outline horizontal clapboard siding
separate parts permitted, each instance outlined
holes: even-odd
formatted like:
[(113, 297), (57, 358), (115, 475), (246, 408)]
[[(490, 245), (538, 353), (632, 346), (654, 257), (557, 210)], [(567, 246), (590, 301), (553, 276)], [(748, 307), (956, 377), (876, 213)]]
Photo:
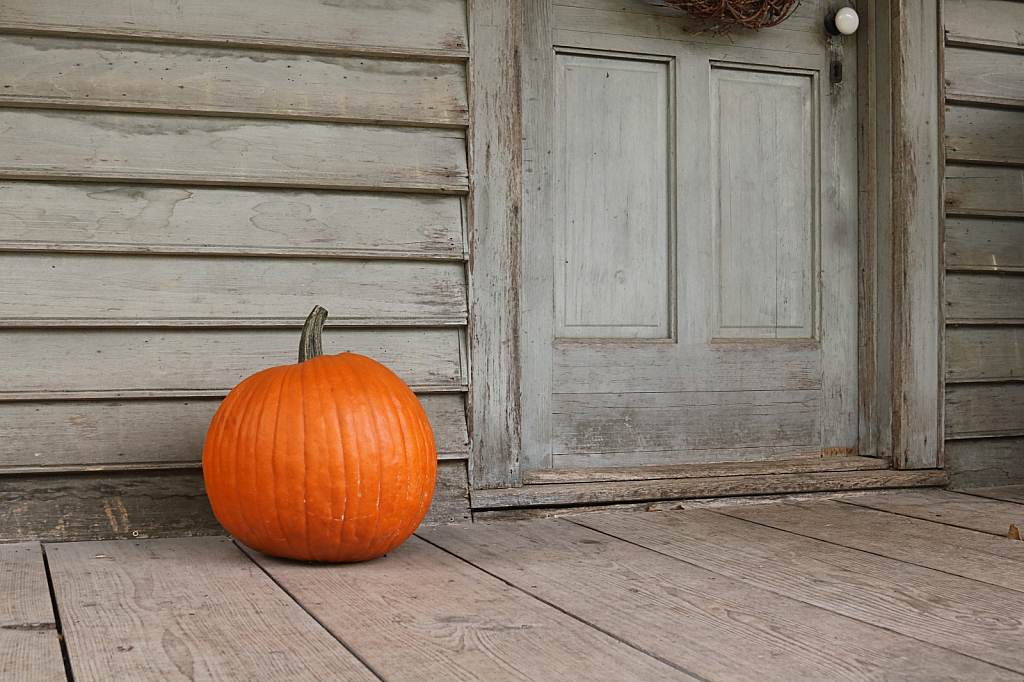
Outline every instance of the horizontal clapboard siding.
[(0, 71), (4, 85), (0, 92), (0, 105), (233, 115), (357, 122), (389, 122), (442, 126), (460, 126), (468, 123), (465, 63), (374, 59), (303, 54), (278, 53), (270, 55), (262, 51), (25, 36), (0, 36)]
[(993, 327), (966, 325), (949, 327), (946, 332), (946, 382), (957, 382), (1024, 381), (1024, 327), (1014, 326)]
[[(84, 5), (47, 0), (0, 0), (0, 281), (0, 365), (5, 368), (0, 394), (0, 419), (8, 428), (0, 445), (0, 488), (10, 483), (29, 514), (0, 515), (0, 539), (24, 535), (26, 528), (55, 528), (69, 508), (59, 499), (102, 475), (109, 493), (143, 506), (147, 533), (198, 532), (173, 517), (176, 503), (161, 491), (165, 481), (188, 482), (188, 508), (204, 518), (203, 532), (216, 529), (196, 471), (210, 417), (230, 389), (251, 373), (296, 361), (299, 326), (315, 303), (330, 310), (324, 351), (362, 353), (390, 367), (417, 392), (434, 428), (442, 469), (434, 520), (468, 519), (466, 393), (469, 387), (466, 329), (468, 314), (468, 9), (466, 0), (221, 2), (97, 0)], [(66, 534), (77, 539), (101, 532), (92, 519)]]
[(377, 189), (463, 192), (468, 189), (464, 130), (207, 117), (95, 112), (62, 112), (46, 110), (0, 109), (0, 177), (34, 179), (110, 180), (238, 185), (296, 186), (347, 189)]
[[(136, 327), (124, 329), (16, 329), (0, 334), (0, 363), (5, 369), (0, 399), (23, 396), (37, 398), (49, 393), (71, 397), (79, 393), (95, 396), (117, 397), (179, 395), (184, 396), (223, 395), (249, 375), (269, 367), (297, 362), (298, 329), (246, 329), (242, 330), (154, 329)], [(464, 390), (466, 382), (459, 329), (377, 329), (355, 330), (327, 328), (324, 335), (324, 353), (355, 352), (372, 357), (390, 368), (409, 385), (424, 391)]]
[(144, 322), (180, 325), (247, 325), (300, 323), (315, 302), (325, 306), (336, 324), (465, 324), (467, 313), (465, 269), (461, 262), (431, 261), (426, 262), (337, 259), (210, 257), (187, 257), (156, 255), (63, 254), (13, 252), (0, 259), (0, 279), (6, 283), (0, 295), (0, 325), (49, 324), (47, 320), (77, 324), (136, 324)]
[(444, 58), (464, 58), (468, 56), (468, 24), (465, 0), (408, 0), (401, 2), (369, 2), (358, 0), (279, 0), (258, 4), (240, 0), (209, 2), (205, 0), (183, 0), (134, 3), (123, 0), (96, 0), (86, 3), (69, 3), (64, 0), (0, 0), (0, 31), (96, 36), (283, 49), (319, 50), (339, 54), (389, 54)]
[(947, 323), (945, 358), (946, 399), (945, 404), (946, 464), (955, 486), (1003, 484), (1024, 481), (1024, 449), (1019, 445), (1024, 432), (1024, 248), (1024, 47), (1019, 30), (1024, 24), (1024, 4), (1010, 0), (947, 0), (944, 4), (946, 47), (944, 53), (946, 86), (945, 145), (946, 149), (945, 316)]
[[(15, 434), (0, 440), (0, 473), (58, 472), (91, 469), (115, 470), (129, 468), (182, 468), (199, 466), (206, 431), (222, 398), (174, 398), (127, 401), (96, 400), (52, 401), (0, 401), (0, 422), (19, 425)], [(419, 398), (432, 426), (439, 459), (465, 459), (468, 454), (464, 396), (460, 394), (420, 394)], [(144, 423), (145, 429), (132, 427)]]
[(419, 194), (194, 187), (0, 181), (0, 250), (173, 253), (190, 254), (328, 256), (365, 258), (466, 259), (464, 246), (462, 198), (456, 196)]

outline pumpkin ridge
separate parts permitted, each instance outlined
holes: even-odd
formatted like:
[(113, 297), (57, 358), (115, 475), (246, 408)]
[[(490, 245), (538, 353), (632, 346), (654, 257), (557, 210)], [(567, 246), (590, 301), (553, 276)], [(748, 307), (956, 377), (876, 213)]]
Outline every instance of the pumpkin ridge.
[[(387, 392), (389, 387), (383, 383), (378, 369), (364, 360), (360, 360), (358, 364), (363, 365), (361, 375), (368, 378), (367, 395), (372, 397), (371, 408), (377, 417), (372, 421), (378, 445), (375, 449), (377, 456), (379, 474), (377, 480), (377, 510), (375, 527), (366, 551), (373, 552), (379, 549), (376, 545), (380, 539), (379, 535), (382, 517), (380, 510), (384, 488), (384, 472), (389, 471), (394, 467), (385, 466), (380, 445), (381, 441), (380, 418), (381, 413), (374, 402), (379, 399), (382, 391)], [(393, 432), (388, 440), (393, 445)], [(373, 371), (367, 372), (365, 367), (369, 365)], [(391, 423), (391, 415), (387, 415), (389, 424)], [(383, 543), (386, 550), (388, 543)]]
[[(302, 522), (305, 528), (301, 536), (305, 538), (306, 555), (312, 557), (313, 551), (310, 545), (309, 512), (310, 514), (309, 503), (310, 492), (309, 481), (309, 457), (308, 446), (311, 440), (307, 434), (307, 400), (311, 396), (307, 396), (305, 376), (307, 368), (303, 368), (301, 359), (299, 364), (294, 369), (298, 383), (298, 394), (301, 398), (298, 420), (302, 427), (300, 431), (301, 435), (301, 448), (298, 448), (302, 455), (299, 459), (302, 463), (303, 470), (302, 474), (303, 506)], [(317, 314), (316, 307), (311, 315)]]
[[(255, 397), (261, 392), (256, 389), (262, 389), (269, 381), (272, 375), (268, 370), (253, 377), (261, 380), (252, 383), (247, 389), (247, 399), (238, 422), (237, 436), (233, 440), (234, 445), (232, 449), (231, 457), (234, 465), (234, 474), (232, 482), (234, 488), (236, 504), (241, 498), (239, 480), (240, 463), (239, 458), (240, 454), (237, 445), (244, 424), (252, 420), (245, 420), (245, 416), (249, 414), (250, 405)], [(256, 537), (258, 533), (245, 511), (247, 505), (240, 505), (239, 516), (249, 530), (250, 537)]]
[[(290, 373), (291, 365), (280, 373), (281, 380), (277, 387), (278, 393), (276, 401), (277, 408), (274, 412), (275, 417), (271, 428), (269, 442), (269, 470), (270, 478), (267, 490), (273, 498), (268, 506), (273, 509), (276, 518), (281, 539), (287, 544), (291, 552), (295, 553), (295, 547), (292, 539), (293, 533), (288, 533), (281, 515), (281, 508), (278, 502), (279, 492), (278, 488), (279, 478), (276, 471), (277, 457), (277, 444), (281, 429), (281, 418), (286, 415), (287, 409), (282, 406), (282, 399), (286, 396), (285, 386)], [(264, 515), (265, 520), (270, 520)], [(277, 544), (277, 538), (273, 541)], [(268, 402), (270, 397), (268, 393)]]

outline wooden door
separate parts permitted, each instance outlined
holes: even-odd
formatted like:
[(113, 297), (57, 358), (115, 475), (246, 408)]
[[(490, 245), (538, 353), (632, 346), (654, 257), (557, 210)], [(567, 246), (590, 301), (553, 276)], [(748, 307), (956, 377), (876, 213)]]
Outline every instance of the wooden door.
[(696, 35), (693, 22), (636, 0), (530, 0), (527, 7), (524, 106), (524, 264), (523, 468), (657, 465), (696, 462), (773, 460), (852, 451), (858, 440), (857, 357), (857, 288), (856, 63), (853, 38), (830, 38), (821, 27), (827, 6), (812, 0), (780, 26), (756, 32), (737, 30), (730, 36)]

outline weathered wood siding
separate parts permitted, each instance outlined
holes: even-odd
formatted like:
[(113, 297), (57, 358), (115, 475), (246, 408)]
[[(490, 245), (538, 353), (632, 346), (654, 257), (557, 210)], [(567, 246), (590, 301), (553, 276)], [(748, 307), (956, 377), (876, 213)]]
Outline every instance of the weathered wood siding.
[(945, 57), (946, 232), (945, 237), (946, 396), (945, 401), (946, 464), (955, 485), (998, 485), (1024, 480), (1024, 358), (1020, 349), (1024, 339), (1024, 49), (1019, 30), (1024, 20), (1024, 4), (1005, 0), (948, 0), (944, 3)]
[(244, 377), (266, 367), (295, 362), (300, 324), (315, 303), (330, 310), (325, 350), (362, 352), (389, 366), (417, 391), (434, 425), (442, 467), (431, 520), (468, 518), (466, 392), (469, 386), (467, 240), (469, 93), (467, 0), (412, 0), (400, 3), (298, 0), (253, 3), (157, 0), (144, 6), (109, 0), (73, 6), (54, 0), (0, 0), (0, 425), (0, 539), (98, 537), (216, 532), (198, 472), (206, 427), (220, 400)]

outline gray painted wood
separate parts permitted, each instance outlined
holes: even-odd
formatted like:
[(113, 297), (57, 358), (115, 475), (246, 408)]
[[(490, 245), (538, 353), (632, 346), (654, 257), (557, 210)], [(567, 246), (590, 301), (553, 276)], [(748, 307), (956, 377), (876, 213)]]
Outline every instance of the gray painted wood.
[[(946, 157), (949, 161), (1018, 164), (1024, 162), (1024, 109), (1006, 109), (948, 104), (945, 113), (945, 133)], [(1021, 57), (1021, 69), (1024, 70), (1024, 56)]]
[(182, 679), (373, 680), (379, 679), (311, 617), (225, 537), (204, 539), (49, 544), (47, 550), (75, 680), (82, 682), (117, 679), (148, 680)]
[(201, 470), (158, 472), (95, 472), (71, 476), (46, 474), (11, 476), (0, 476), (0, 541), (46, 540), (59, 542), (100, 539), (124, 539), (175, 536), (225, 535), (226, 531), (216, 521), (205, 493)]
[(1024, 277), (1017, 275), (1005, 275), (978, 273), (951, 273), (946, 277), (945, 298), (945, 313), (948, 323), (995, 324), (1020, 324), (1024, 319)]
[(19, 544), (0, 544), (0, 592), (4, 597), (0, 604), (0, 675), (3, 679), (21, 682), (65, 682), (66, 677), (40, 543), (34, 542)]
[[(1024, 106), (1024, 84), (1018, 75), (1024, 67), (1024, 54), (999, 51), (948, 47), (945, 51), (945, 94), (947, 102), (970, 102), (1016, 106)], [(947, 9), (952, 4), (962, 4), (952, 0), (946, 3)], [(990, 3), (975, 1), (974, 5), (985, 5)], [(1010, 5), (1001, 2), (991, 4)], [(950, 21), (947, 15), (947, 28)]]
[(757, 341), (708, 344), (680, 344), (674, 362), (664, 363), (665, 349), (660, 345), (637, 343), (628, 344), (554, 344), (553, 382), (565, 393), (612, 393), (673, 392), (682, 389), (697, 391), (787, 390), (816, 390), (822, 387), (822, 363), (819, 343), (811, 341), (794, 340), (768, 344)]
[[(153, 466), (200, 466), (206, 433), (213, 415), (222, 400), (218, 397), (188, 397), (138, 400), (20, 400), (0, 402), (0, 422), (17, 425), (17, 429), (10, 430), (0, 444), (0, 474), (54, 471), (70, 472)], [(423, 394), (418, 396), (431, 424), (439, 459), (466, 459), (470, 453), (463, 394)]]
[(270, 189), (245, 189), (9, 181), (0, 183), (0, 248), (7, 250), (47, 250), (122, 253), (130, 252), (239, 255), (338, 256), (378, 258), (464, 259), (462, 205), (458, 196)]
[(493, 509), (507, 507), (572, 507), (580, 505), (754, 495), (765, 495), (893, 488), (941, 486), (949, 482), (942, 469), (906, 471), (848, 471), (792, 474), (772, 474), (707, 478), (643, 481), (613, 481), (609, 482), (531, 485), (516, 488), (472, 491), (471, 500), (474, 509)]
[(347, 189), (392, 189), (463, 192), (467, 187), (464, 132), (460, 130), (208, 117), (188, 117), (145, 114), (93, 112), (62, 112), (21, 109), (0, 110), (0, 177), (30, 179), (59, 179), (132, 180), (249, 185), (324, 187)]
[[(588, 147), (580, 141), (601, 139), (602, 153), (617, 160), (630, 145), (647, 164), (662, 137), (668, 149), (669, 178), (632, 177), (648, 188), (646, 199), (633, 190), (628, 208), (657, 216), (658, 228), (642, 238), (612, 209), (600, 222), (591, 218), (610, 192), (602, 191), (589, 200), (579, 196), (587, 184), (557, 177), (550, 181), (558, 197), (577, 197), (564, 207), (541, 192), (525, 214), (533, 219), (524, 227), (537, 256), (526, 260), (525, 279), (532, 293), (524, 337), (537, 345), (553, 340), (550, 371), (547, 354), (533, 350), (524, 381), (536, 398), (524, 417), (532, 433), (553, 435), (555, 466), (630, 466), (681, 461), (785, 457), (782, 442), (763, 442), (759, 452), (719, 445), (717, 449), (604, 448), (606, 459), (557, 461), (560, 440), (571, 427), (558, 426), (560, 395), (693, 391), (697, 403), (699, 391), (821, 389), (818, 415), (805, 414), (804, 430), (815, 434), (796, 449), (801, 456), (829, 448), (849, 448), (857, 444), (856, 241), (856, 145), (853, 134), (855, 78), (828, 96), (811, 85), (811, 74), (824, 71), (832, 58), (850, 61), (847, 73), (855, 74), (855, 50), (823, 48), (816, 19), (814, 40), (799, 30), (766, 31), (755, 40), (683, 33), (683, 24), (645, 6), (586, 1), (535, 7), (533, 15), (553, 28), (536, 27), (531, 50), (555, 56), (545, 67), (539, 57), (525, 73), (533, 112), (552, 111), (569, 139), (550, 143), (553, 162), (537, 166), (545, 173), (573, 146), (573, 168), (581, 167)], [(738, 267), (720, 276), (719, 189), (750, 182), (738, 162), (731, 177), (721, 176), (714, 139), (736, 143), (723, 153), (733, 161), (749, 162), (748, 142), (757, 145), (767, 169), (779, 175), (771, 160), (781, 155), (792, 166), (781, 145), (797, 145), (801, 169), (826, 164), (829, 189), (814, 187), (799, 207), (782, 198), (771, 214), (803, 223), (778, 238), (778, 271), (771, 273), (772, 287), (744, 286)], [(659, 76), (645, 87), (659, 96), (643, 98), (663, 111), (656, 117), (646, 109), (644, 127), (612, 119), (596, 126), (566, 114), (570, 109), (594, 113), (566, 80), (566, 66), (592, 65), (594, 87), (608, 90), (604, 110), (614, 112), (631, 108), (639, 82), (612, 86), (614, 72), (643, 67), (656, 73), (667, 64), (673, 86), (668, 98), (660, 94)], [(586, 293), (599, 302), (586, 334), (561, 331), (564, 293), (557, 283), (580, 271), (630, 274), (632, 253), (649, 253), (655, 237), (665, 254), (644, 259), (650, 270), (628, 285), (621, 301), (593, 286)], [(795, 332), (786, 319), (781, 325), (723, 334), (718, 316), (720, 282), (730, 288), (723, 297), (771, 288), (784, 307), (797, 298), (803, 315)], [(800, 121), (807, 123), (773, 136), (755, 135), (735, 107), (712, 96), (708, 61), (716, 63), (716, 78), (743, 91), (736, 96), (763, 95), (765, 111), (774, 110), (775, 99), (789, 103), (790, 85), (796, 85)], [(666, 288), (676, 329), (669, 343), (643, 343), (634, 339), (606, 340), (618, 336), (642, 336), (625, 316), (619, 321), (628, 332), (613, 332), (595, 317), (627, 309), (650, 318)], [(804, 345), (710, 344), (716, 336), (804, 336)], [(540, 121), (524, 135), (542, 148), (549, 133)], [(667, 219), (656, 210), (666, 179), (671, 193)], [(525, 467), (548, 467), (547, 452), (541, 447)], [(744, 275), (752, 258), (767, 259), (755, 245), (746, 245)], [(663, 322), (649, 322), (645, 335), (664, 339)], [(603, 337), (599, 344), (556, 339), (562, 335)], [(539, 320), (548, 307), (532, 301), (552, 300), (554, 323)], [(837, 203), (826, 219), (818, 193)], [(814, 289), (821, 267), (829, 272), (824, 291)], [(570, 244), (577, 256), (558, 256), (560, 244)], [(566, 215), (565, 230), (544, 217)], [(625, 303), (640, 297), (651, 303), (651, 309)], [(733, 242), (734, 252), (744, 248), (738, 227)], [(823, 363), (821, 349), (842, 359)], [(720, 397), (702, 396), (709, 405), (720, 404)], [(817, 99), (820, 94), (830, 111), (823, 113)], [(588, 220), (601, 229), (583, 229)], [(555, 402), (547, 413), (549, 390)], [(662, 133), (661, 115), (670, 120)], [(749, 222), (737, 213), (736, 225)]]
[(950, 476), (951, 487), (961, 489), (982, 486), (999, 486), (1024, 483), (1024, 438), (989, 438), (972, 440), (966, 439), (947, 441), (946, 446), (946, 469)]
[(663, 60), (613, 58), (555, 52), (554, 192), (556, 234), (554, 242), (554, 338), (634, 338), (669, 339), (674, 334), (674, 215), (670, 208), (672, 173), (671, 169), (671, 64)]
[(1, 104), (51, 108), (109, 108), (139, 111), (193, 113), (324, 120), (410, 123), (453, 126), (468, 124), (465, 64), (461, 63), (423, 62), (265, 52), (252, 50), (110, 42), (36, 36), (0, 36)]
[(946, 382), (985, 381), (1018, 381), (1024, 378), (1024, 362), (1019, 349), (1024, 343), (1024, 327), (981, 327), (964, 325), (948, 327), (946, 333)]
[(894, 4), (892, 35), (894, 96), (892, 126), (893, 151), (892, 220), (893, 323), (892, 352), (893, 464), (899, 468), (925, 468), (941, 466), (942, 436), (942, 396), (943, 324), (941, 299), (943, 270), (941, 241), (943, 160), (939, 136), (941, 130), (939, 4), (930, 0), (913, 0)]
[(715, 239), (718, 254), (715, 338), (814, 338), (816, 334), (815, 315), (815, 217), (820, 186), (815, 175), (816, 147), (814, 115), (817, 109), (813, 79), (811, 75), (765, 72), (713, 67), (711, 72), (712, 144), (712, 161), (718, 176), (718, 210)]
[(810, 503), (790, 503), (726, 511), (730, 515), (751, 520), (761, 525), (890, 558), (1014, 591), (1024, 592), (1024, 584), (1019, 573), (1024, 556), (1024, 543), (1016, 544), (1005, 539), (1005, 530), (1001, 538), (977, 531), (953, 527), (930, 521), (911, 518), (894, 513), (825, 501)]
[[(701, 510), (656, 514), (598, 514), (575, 517), (573, 521), (715, 572), (732, 579), (871, 624), (897, 635), (902, 635), (1016, 672), (1024, 672), (1024, 665), (1016, 651), (1024, 626), (1008, 614), (1024, 610), (1024, 594), (927, 568), (773, 529), (755, 522), (761, 509), (769, 513), (770, 506), (723, 508), (716, 512)], [(1000, 674), (1012, 679), (1006, 671), (977, 674), (977, 680)], [(970, 679), (975, 673), (954, 673), (946, 669), (942, 674)], [(914, 666), (922, 661), (914, 655)]]
[[(756, 453), (759, 448), (775, 446), (816, 446), (820, 440), (820, 393), (816, 391), (749, 391), (751, 392), (591, 394), (554, 394), (554, 461), (556, 466), (585, 466), (590, 454), (641, 452), (654, 464), (660, 459), (656, 453), (666, 451), (685, 461), (685, 451), (730, 450), (750, 448), (750, 459), (760, 459)], [(596, 461), (590, 466), (603, 466), (604, 462)]]
[(952, 270), (962, 271), (971, 270), (1009, 272), (1024, 272), (1024, 221), (958, 217), (950, 217), (946, 219), (945, 252), (947, 271)]
[(945, 185), (945, 201), (947, 212), (954, 215), (978, 215), (1016, 217), (1024, 217), (1024, 168), (958, 165), (951, 164), (946, 168)]
[(469, 495), (468, 462), (464, 459), (439, 461), (435, 486), (432, 502), (422, 523), (426, 525), (447, 524), (470, 522), (472, 520)]
[[(0, 267), (0, 275), (8, 284), (0, 298), (0, 325), (46, 324), (55, 325), (101, 323), (105, 325), (136, 325), (142, 322), (173, 324), (177, 321), (193, 325), (270, 323), (298, 324), (314, 302), (328, 308), (335, 323), (360, 324), (465, 324), (467, 287), (463, 263), (438, 261), (431, 262), (288, 258), (253, 261), (230, 257), (33, 253), (7, 253)], [(124, 292), (135, 292), (129, 299)]]
[[(1024, 520), (1024, 506), (997, 500), (990, 500), (960, 493), (943, 490), (922, 490), (918, 491), (901, 491), (897, 494), (868, 495), (844, 498), (839, 502), (888, 512), (906, 517), (917, 518), (959, 528), (965, 528), (1005, 538), (1010, 524), (1016, 519)], [(952, 456), (947, 448), (947, 457)]]
[(946, 410), (946, 438), (972, 438), (996, 436), (1015, 436), (1024, 435), (1024, 383), (1008, 383), (980, 384), (952, 384), (947, 387), (945, 404)]
[(1024, 9), (1019, 2), (1012, 0), (945, 0), (943, 4), (943, 17), (947, 44), (957, 46), (991, 48), (1013, 52), (1024, 52), (1024, 48), (1019, 32), (1019, 27), (1024, 25)]
[(128, 37), (162, 41), (178, 41), (358, 53), (464, 57), (468, 50), (465, 0), (418, 0), (396, 4), (363, 3), (356, 0), (340, 0), (326, 4), (312, 0), (284, 0), (255, 11), (250, 3), (207, 3), (200, 0), (186, 0), (170, 8), (165, 5), (127, 6), (117, 0), (103, 0), (88, 7), (69, 7), (59, 0), (5, 0), (0, 6), (0, 28), (25, 33), (51, 33), (111, 37)]
[(473, 280), (468, 347), (473, 358), (470, 396), (473, 444), (470, 475), (473, 487), (505, 486), (518, 484), (520, 467), (522, 395), (520, 388), (521, 370), (521, 289), (523, 259), (522, 230), (523, 153), (522, 140), (522, 65), (523, 7), (519, 0), (469, 0), (469, 14), (472, 26), (474, 60), (470, 71), (472, 131), (470, 145), (471, 162), (470, 235), (472, 252), (470, 275)]
[(657, 466), (589, 468), (568, 468), (525, 471), (523, 475), (523, 485), (557, 483), (580, 483), (610, 481), (631, 481), (752, 475), (770, 473), (798, 473), (828, 471), (847, 471), (885, 469), (887, 464), (882, 460), (875, 458), (834, 455), (819, 456), (802, 459), (791, 459), (781, 462), (729, 462), (718, 464), (700, 464)]
[[(465, 560), (627, 642), (708, 680), (867, 680), (888, 678), (925, 681), (950, 676), (965, 679), (1013, 679), (1009, 673), (938, 647), (817, 608), (693, 565), (688, 558), (680, 561), (560, 520), (433, 529), (421, 535)], [(681, 514), (587, 515), (590, 519), (628, 516), (635, 521)], [(716, 551), (714, 540), (709, 542), (708, 551)]]
[(388, 682), (450, 679), (490, 681), (600, 680), (604, 681), (695, 680), (686, 675), (495, 578), (421, 539), (413, 537), (396, 550), (372, 562), (342, 566), (298, 564), (246, 551), (271, 577)]

